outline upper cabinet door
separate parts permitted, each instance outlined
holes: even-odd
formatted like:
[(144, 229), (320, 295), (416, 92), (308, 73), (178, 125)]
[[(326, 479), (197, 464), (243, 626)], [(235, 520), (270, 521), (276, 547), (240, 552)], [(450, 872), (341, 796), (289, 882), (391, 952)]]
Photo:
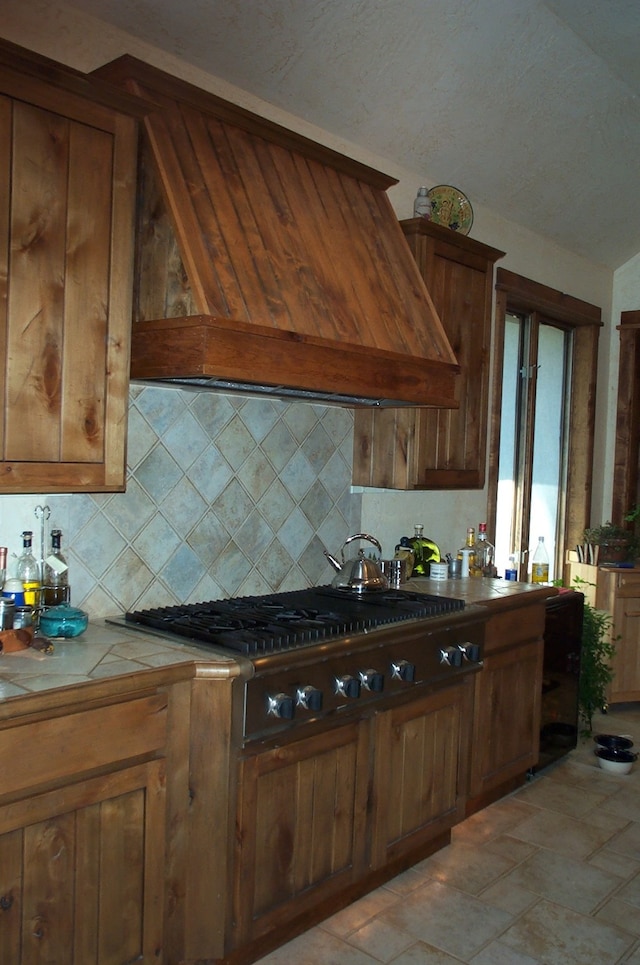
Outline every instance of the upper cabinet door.
[(131, 316), (137, 121), (121, 110), (91, 97), (95, 86), (73, 72), (58, 68), (44, 75), (40, 60), (34, 59), (32, 72), (27, 59), (0, 46), (0, 367), (0, 493), (124, 490)]
[(446, 228), (421, 219), (409, 219), (401, 224), (461, 369), (458, 385), (458, 408), (417, 408), (356, 411), (353, 484), (398, 489), (480, 489), (484, 487), (486, 457), (493, 279), (494, 264), (504, 253)]

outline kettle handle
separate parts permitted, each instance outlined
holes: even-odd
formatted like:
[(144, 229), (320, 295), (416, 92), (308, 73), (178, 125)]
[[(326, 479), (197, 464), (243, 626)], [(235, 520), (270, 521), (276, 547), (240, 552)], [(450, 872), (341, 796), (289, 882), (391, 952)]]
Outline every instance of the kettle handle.
[(344, 548), (350, 543), (355, 540), (362, 539), (367, 540), (377, 547), (381, 554), (382, 552), (382, 548), (380, 542), (374, 537), (365, 533), (359, 533), (348, 537), (343, 544), (341, 551), (341, 556), (343, 564), (345, 563)]

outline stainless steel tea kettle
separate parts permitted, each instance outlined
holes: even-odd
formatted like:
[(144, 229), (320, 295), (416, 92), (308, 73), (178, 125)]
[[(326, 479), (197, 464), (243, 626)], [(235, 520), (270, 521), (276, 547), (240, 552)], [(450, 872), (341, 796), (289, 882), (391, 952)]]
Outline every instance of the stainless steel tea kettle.
[(344, 552), (345, 547), (354, 540), (367, 540), (375, 546), (382, 552), (381, 545), (375, 537), (362, 533), (347, 537), (341, 549), (341, 563), (325, 549), (324, 554), (337, 573), (332, 582), (333, 587), (349, 590), (359, 593), (368, 592), (374, 590), (386, 590), (389, 586), (389, 582), (379, 566), (374, 560), (365, 558), (363, 549), (359, 548), (358, 557), (345, 561)]

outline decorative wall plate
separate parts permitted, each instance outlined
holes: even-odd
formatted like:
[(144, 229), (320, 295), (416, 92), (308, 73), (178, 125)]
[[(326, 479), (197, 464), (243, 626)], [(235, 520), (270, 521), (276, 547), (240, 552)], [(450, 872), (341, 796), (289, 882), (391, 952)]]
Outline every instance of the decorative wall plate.
[(428, 190), (428, 196), (431, 201), (431, 220), (435, 223), (447, 227), (464, 235), (468, 234), (473, 223), (473, 209), (467, 197), (456, 188), (448, 185), (438, 185)]

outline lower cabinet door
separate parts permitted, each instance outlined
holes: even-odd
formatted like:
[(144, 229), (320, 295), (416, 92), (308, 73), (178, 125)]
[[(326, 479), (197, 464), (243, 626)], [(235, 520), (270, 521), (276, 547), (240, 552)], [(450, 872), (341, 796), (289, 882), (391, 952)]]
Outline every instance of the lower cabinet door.
[(473, 798), (488, 794), (504, 783), (525, 774), (537, 762), (539, 745), (540, 709), (542, 685), (543, 649), (542, 641), (536, 641), (485, 656), (483, 671), (476, 677), (476, 686), (472, 758), (469, 796)]
[(234, 906), (234, 945), (242, 945), (257, 938), (313, 908), (317, 902), (339, 892), (360, 876), (365, 863), (364, 852), (367, 811), (369, 722), (352, 723), (324, 733), (258, 753), (242, 761), (240, 767)]
[(463, 817), (467, 778), (469, 731), (472, 708), (472, 682), (470, 677), (464, 682), (380, 714), (377, 718), (375, 735), (374, 818), (371, 862), (374, 869), (415, 854), (419, 861), (417, 852), (446, 832)]
[(162, 927), (165, 803), (164, 761), (151, 761), (0, 807), (0, 962), (15, 965), (121, 965), (132, 962), (155, 963), (162, 961)]

